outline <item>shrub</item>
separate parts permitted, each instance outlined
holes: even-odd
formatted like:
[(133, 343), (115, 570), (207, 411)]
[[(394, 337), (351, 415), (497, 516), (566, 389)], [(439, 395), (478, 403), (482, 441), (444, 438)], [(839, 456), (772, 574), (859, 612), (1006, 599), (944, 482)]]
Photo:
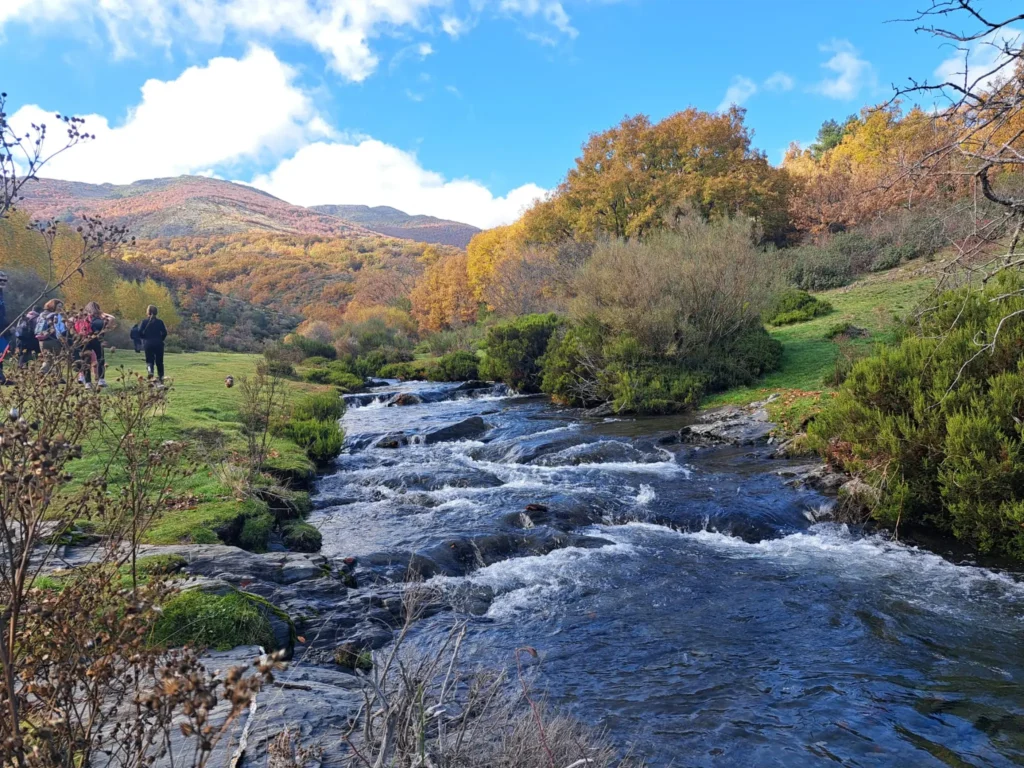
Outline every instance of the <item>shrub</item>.
[(299, 420), (309, 420), (336, 421), (342, 418), (345, 412), (345, 405), (343, 400), (336, 395), (327, 393), (307, 394), (295, 402), (292, 407), (292, 418)]
[(779, 326), (808, 321), (816, 317), (830, 313), (833, 309), (830, 303), (810, 295), (804, 291), (792, 288), (784, 290), (774, 298), (764, 314), (765, 322), (771, 325)]
[(779, 252), (780, 256), (788, 261), (788, 282), (804, 290), (826, 290), (842, 287), (851, 282), (854, 276), (848, 257), (834, 251), (813, 246), (803, 246), (798, 248)]
[(381, 376), (381, 369), (390, 364), (412, 361), (412, 354), (405, 350), (394, 348), (381, 348), (372, 351), (358, 357), (354, 360), (352, 368), (354, 373), (365, 378)]
[(438, 380), (442, 381), (453, 382), (473, 380), (479, 378), (479, 361), (476, 355), (469, 352), (459, 351), (445, 355), (438, 360), (436, 364)]
[(753, 326), (714, 349), (702, 349), (683, 359), (652, 358), (636, 340), (629, 337), (613, 338), (593, 320), (560, 331), (552, 340), (548, 352), (543, 359), (543, 389), (564, 404), (587, 407), (600, 403), (610, 403), (616, 411), (657, 414), (680, 412), (696, 408), (704, 394), (733, 386), (749, 384), (765, 373), (777, 368), (781, 361), (782, 346), (760, 326)]
[(899, 245), (885, 246), (871, 264), (869, 269), (873, 272), (878, 272), (896, 268), (905, 260), (913, 258), (913, 252), (911, 246)]
[(242, 593), (232, 592), (222, 596), (202, 592), (198, 590), (188, 590), (175, 595), (165, 605), (153, 627), (151, 642), (163, 646), (181, 646), (186, 644), (222, 650), (244, 645), (260, 645), (269, 650), (276, 646), (270, 623), (258, 605)]
[[(1024, 313), (1024, 295), (1024, 275), (1003, 273), (983, 290), (946, 292), (898, 346), (882, 348), (873, 356), (854, 365), (838, 395), (811, 426), (810, 437), (833, 463), (862, 478), (880, 492), (873, 516), (886, 525), (925, 524), (969, 542), (981, 550), (1024, 558)], [(980, 354), (976, 339), (992, 340), (999, 323), (1003, 323), (993, 346)]]
[(286, 339), (286, 345), (295, 348), (301, 355), (301, 359), (313, 357), (325, 358), (329, 360), (333, 360), (338, 356), (334, 346), (326, 342), (296, 334), (291, 334)]
[(378, 371), (381, 377), (389, 379), (397, 379), (401, 381), (428, 381), (435, 380), (436, 366), (432, 361), (409, 361), (411, 362), (392, 363), (384, 366)]
[(310, 459), (319, 464), (325, 464), (336, 458), (341, 451), (344, 443), (344, 433), (336, 421), (330, 421), (311, 419), (298, 420), (293, 418), (285, 426), (285, 432), (290, 439), (302, 448)]
[(284, 545), (293, 551), (310, 553), (319, 552), (322, 546), (322, 536), (319, 530), (305, 521), (297, 520), (282, 525), (282, 536)]
[(282, 360), (267, 360), (267, 371), (269, 375), (285, 378), (294, 378), (295, 374), (294, 368), (292, 364)]
[(479, 375), (484, 378), (504, 382), (516, 390), (525, 393), (534, 393), (540, 391), (541, 374), (540, 359), (545, 353), (552, 334), (562, 321), (554, 314), (528, 315), (490, 328), (487, 334), (485, 348), (486, 354), (479, 366)]
[(330, 361), (327, 357), (319, 356), (311, 356), (302, 361), (304, 366), (317, 367), (326, 366)]

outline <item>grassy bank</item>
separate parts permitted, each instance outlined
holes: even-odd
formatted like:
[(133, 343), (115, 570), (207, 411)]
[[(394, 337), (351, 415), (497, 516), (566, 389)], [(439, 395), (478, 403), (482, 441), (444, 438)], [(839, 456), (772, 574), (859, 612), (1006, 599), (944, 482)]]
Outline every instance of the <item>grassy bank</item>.
[(855, 354), (867, 354), (875, 345), (893, 340), (895, 319), (904, 316), (916, 307), (934, 288), (934, 278), (920, 275), (921, 263), (912, 263), (903, 268), (869, 276), (843, 288), (814, 294), (834, 306), (832, 313), (804, 322), (768, 330), (783, 346), (782, 366), (753, 386), (734, 388), (707, 398), (703, 406), (741, 405), (756, 401), (776, 392), (784, 394), (773, 414), (785, 427), (800, 421), (825, 397), (835, 390), (824, 382), (834, 369), (841, 345), (828, 338), (829, 332), (837, 326), (849, 324), (865, 330), (868, 334), (845, 342)]
[[(168, 508), (147, 533), (145, 542), (155, 544), (190, 543), (213, 543), (224, 540), (229, 530), (232, 538), (263, 535), (258, 528), (268, 521), (258, 503), (242, 497), (237, 468), (245, 453), (246, 442), (238, 415), (243, 394), (237, 380), (253, 373), (259, 356), (230, 353), (167, 354), (167, 377), (171, 387), (164, 410), (155, 419), (151, 437), (158, 441), (172, 440), (185, 442), (191, 463), (186, 474), (177, 481)], [(274, 437), (265, 468), (286, 483), (300, 485), (314, 475), (315, 467), (301, 447), (282, 437)], [(109, 458), (111, 448), (103, 439), (94, 439), (87, 447), (82, 458), (71, 466), (76, 477), (84, 479), (99, 473)], [(122, 372), (144, 373), (144, 359), (133, 352), (120, 350), (107, 354), (107, 379), (113, 387)], [(311, 392), (333, 392), (333, 388), (288, 381), (290, 397)], [(233, 376), (237, 385), (230, 389), (224, 384), (226, 376)], [(245, 518), (252, 518), (251, 530), (244, 532)]]

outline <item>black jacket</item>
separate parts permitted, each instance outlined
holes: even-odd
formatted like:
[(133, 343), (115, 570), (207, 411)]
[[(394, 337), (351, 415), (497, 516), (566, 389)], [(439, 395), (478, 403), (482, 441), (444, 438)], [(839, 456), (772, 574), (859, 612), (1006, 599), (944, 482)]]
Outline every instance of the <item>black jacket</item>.
[(148, 318), (143, 320), (139, 327), (139, 334), (143, 342), (144, 346), (152, 348), (162, 346), (167, 335), (166, 327), (162, 320), (158, 318)]

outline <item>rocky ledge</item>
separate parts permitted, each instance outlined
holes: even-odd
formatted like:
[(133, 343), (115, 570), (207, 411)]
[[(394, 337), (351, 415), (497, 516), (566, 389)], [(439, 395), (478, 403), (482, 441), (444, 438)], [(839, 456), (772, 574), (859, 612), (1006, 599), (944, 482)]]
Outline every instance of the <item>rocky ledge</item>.
[(701, 445), (756, 445), (769, 443), (776, 426), (771, 420), (766, 406), (780, 396), (774, 394), (766, 400), (746, 406), (727, 406), (703, 412), (694, 423), (681, 429), (679, 435), (682, 442)]

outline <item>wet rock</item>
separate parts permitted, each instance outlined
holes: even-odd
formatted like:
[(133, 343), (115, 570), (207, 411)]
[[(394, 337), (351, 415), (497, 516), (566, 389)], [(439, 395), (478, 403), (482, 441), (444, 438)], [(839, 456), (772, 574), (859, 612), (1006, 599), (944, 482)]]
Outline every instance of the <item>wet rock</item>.
[(788, 468), (777, 472), (781, 477), (791, 478), (788, 484), (795, 487), (805, 487), (816, 491), (825, 495), (834, 496), (839, 492), (840, 487), (849, 480), (848, 476), (833, 471), (825, 464), (811, 464)]
[(397, 449), (408, 445), (410, 441), (409, 436), (404, 433), (397, 432), (388, 434), (381, 438), (374, 444), (376, 448), (389, 449)]
[(605, 403), (593, 408), (588, 409), (583, 412), (583, 416), (591, 418), (606, 418), (615, 415), (616, 412), (613, 406), (609, 403)]
[(814, 456), (814, 452), (806, 447), (806, 433), (802, 433), (780, 443), (771, 456), (771, 458), (778, 459), (783, 459), (806, 458)]
[(566, 466), (576, 466), (584, 464), (606, 464), (610, 463), (633, 464), (659, 463), (665, 461), (664, 454), (643, 451), (625, 442), (601, 440), (596, 442), (578, 444), (537, 458), (528, 463), (535, 465), (551, 467)]
[(495, 386), (493, 383), (479, 380), (471, 380), (462, 383), (453, 390), (456, 392), (469, 392), (487, 389), (491, 389)]
[(423, 438), (423, 443), (428, 445), (438, 443), (472, 439), (481, 436), (489, 430), (490, 426), (479, 416), (475, 416), (466, 419), (456, 424), (434, 430), (425, 434)]
[(749, 445), (766, 444), (775, 426), (770, 420), (763, 402), (744, 408), (731, 406), (711, 411), (700, 416), (697, 422), (680, 430), (680, 438), (683, 443), (710, 445)]
[(542, 504), (531, 503), (526, 505), (525, 510), (529, 513), (545, 513), (549, 511), (548, 507)]
[(881, 497), (879, 489), (865, 482), (859, 478), (854, 478), (849, 480), (839, 488), (838, 499), (835, 509), (835, 518), (842, 522), (862, 523), (866, 521), (880, 501)]
[(397, 395), (388, 402), (386, 406), (391, 407), (398, 406), (400, 407), (418, 405), (424, 402), (422, 398), (414, 394), (408, 393), (402, 393)]

